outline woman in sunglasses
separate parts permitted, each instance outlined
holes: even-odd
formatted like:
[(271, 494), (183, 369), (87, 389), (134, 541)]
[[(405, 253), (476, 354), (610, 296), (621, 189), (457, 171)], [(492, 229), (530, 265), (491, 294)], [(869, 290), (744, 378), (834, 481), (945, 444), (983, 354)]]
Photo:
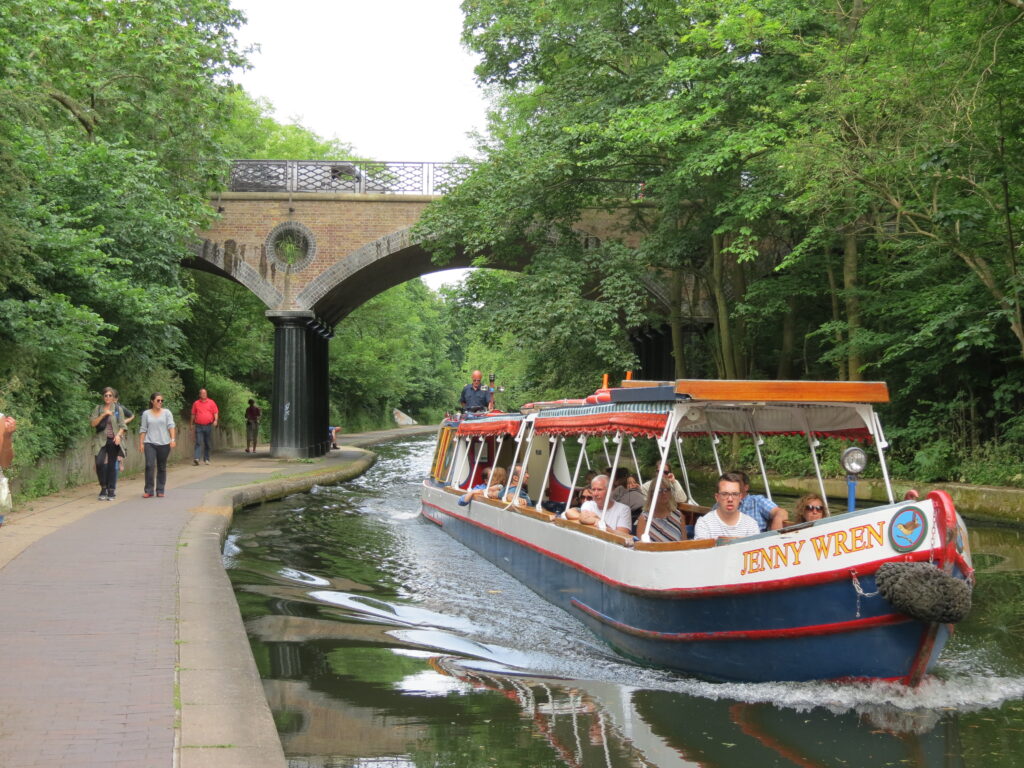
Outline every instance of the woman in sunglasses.
[(151, 498), (155, 492), (157, 497), (164, 497), (167, 461), (171, 450), (176, 444), (176, 427), (172, 412), (164, 407), (164, 396), (157, 391), (150, 396), (150, 408), (142, 413), (140, 424), (139, 449), (145, 456), (145, 480), (143, 498)]
[(102, 403), (93, 410), (90, 416), (90, 424), (94, 429), (95, 466), (100, 489), (98, 499), (102, 501), (113, 499), (116, 482), (117, 462), (120, 455), (122, 440), (127, 439), (127, 427), (122, 411), (116, 408), (118, 392), (109, 386), (102, 389)]
[(813, 494), (807, 494), (800, 498), (796, 505), (797, 522), (806, 522), (819, 520), (828, 514), (827, 508), (824, 502), (819, 495)]

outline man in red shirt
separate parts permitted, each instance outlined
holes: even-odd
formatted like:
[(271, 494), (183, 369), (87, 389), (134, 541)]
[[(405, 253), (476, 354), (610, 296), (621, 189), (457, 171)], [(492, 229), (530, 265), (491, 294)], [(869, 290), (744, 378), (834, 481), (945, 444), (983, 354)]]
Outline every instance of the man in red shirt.
[(218, 424), (219, 410), (215, 402), (209, 398), (206, 388), (201, 388), (199, 392), (199, 398), (193, 403), (191, 411), (191, 422), (195, 443), (193, 464), (198, 465), (202, 448), (202, 457), (205, 464), (209, 465), (212, 440), (212, 428)]

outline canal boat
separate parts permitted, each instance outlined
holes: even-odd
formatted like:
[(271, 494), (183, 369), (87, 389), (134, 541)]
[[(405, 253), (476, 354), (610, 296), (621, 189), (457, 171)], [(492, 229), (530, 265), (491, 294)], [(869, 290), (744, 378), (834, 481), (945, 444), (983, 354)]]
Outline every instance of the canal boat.
[[(440, 425), (433, 464), (421, 494), (421, 515), (584, 623), (616, 651), (639, 662), (717, 681), (886, 680), (917, 686), (934, 665), (954, 626), (969, 610), (973, 571), (965, 526), (946, 491), (933, 491), (923, 499), (896, 500), (885, 460), (886, 440), (874, 406), (888, 401), (888, 388), (881, 382), (798, 382), (681, 380), (670, 382), (627, 381), (577, 400), (530, 404), (517, 412), (446, 418)], [(691, 501), (685, 446), (692, 440), (708, 440), (719, 473), (723, 472), (718, 443), (733, 434), (753, 442), (766, 495), (771, 494), (761, 445), (768, 435), (802, 435), (807, 441), (822, 499), (827, 499), (818, 456), (820, 438), (838, 438), (875, 450), (888, 501), (742, 538), (656, 541), (648, 524), (629, 536), (606, 528), (601, 521), (587, 526), (558, 510), (568, 506), (597, 444), (612, 471), (627, 463), (638, 470), (636, 441), (653, 440), (662, 464), (676, 458)], [(481, 483), (485, 470), (519, 464), (528, 470), (506, 497), (465, 496)], [(680, 512), (693, 516), (709, 513), (708, 505), (679, 504)], [(663, 476), (659, 471), (650, 481), (656, 498)], [(538, 502), (523, 504), (520, 490)]]

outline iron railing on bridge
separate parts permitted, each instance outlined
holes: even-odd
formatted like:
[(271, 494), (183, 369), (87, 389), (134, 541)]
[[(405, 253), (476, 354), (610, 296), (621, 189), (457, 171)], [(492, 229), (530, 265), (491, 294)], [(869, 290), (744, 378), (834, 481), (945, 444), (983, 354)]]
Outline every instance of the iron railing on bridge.
[(451, 162), (439, 163), (416, 162), (350, 161), (238, 160), (233, 162), (229, 190), (235, 192), (311, 192), (428, 195), (443, 195), (466, 178), (472, 170), (472, 164)]

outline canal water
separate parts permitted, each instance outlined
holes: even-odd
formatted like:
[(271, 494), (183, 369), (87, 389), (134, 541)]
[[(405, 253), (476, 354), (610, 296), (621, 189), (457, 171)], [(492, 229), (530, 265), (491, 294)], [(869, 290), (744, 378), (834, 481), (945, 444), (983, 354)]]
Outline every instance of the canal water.
[(432, 440), (415, 440), (379, 446), (380, 461), (361, 478), (238, 513), (223, 551), (290, 768), (534, 767), (705, 766), (1024, 766), (1024, 543), (1017, 529), (972, 526), (971, 542), (978, 578), (972, 614), (957, 630), (935, 675), (913, 692), (893, 684), (713, 684), (638, 666), (615, 655), (575, 620), (417, 516), (420, 481), (429, 472)]

